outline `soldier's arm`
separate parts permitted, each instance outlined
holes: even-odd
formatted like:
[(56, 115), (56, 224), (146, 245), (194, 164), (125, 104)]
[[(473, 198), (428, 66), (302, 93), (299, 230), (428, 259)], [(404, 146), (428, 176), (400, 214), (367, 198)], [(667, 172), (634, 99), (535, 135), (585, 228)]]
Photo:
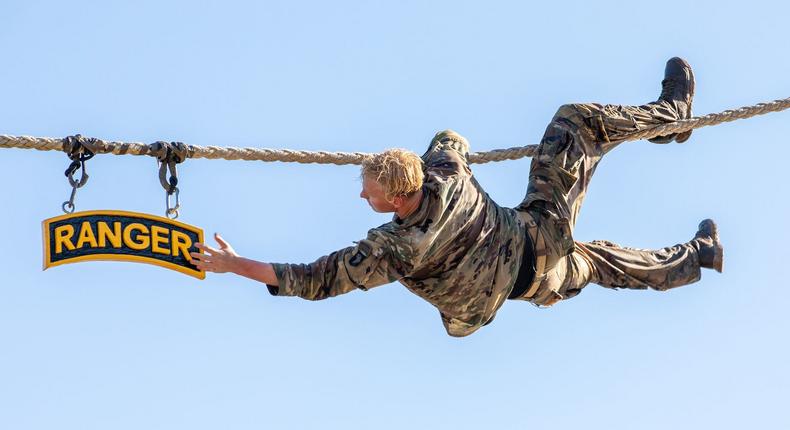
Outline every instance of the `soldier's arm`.
[(464, 137), (451, 130), (445, 130), (436, 134), (426, 152), (422, 157), (426, 170), (436, 170), (440, 171), (445, 175), (451, 175), (455, 174), (470, 175), (471, 171), (468, 165), (467, 158), (469, 150), (469, 143)]
[(339, 250), (308, 264), (273, 264), (249, 259), (239, 256), (232, 247), (217, 234), (214, 236), (221, 248), (217, 249), (201, 243), (194, 245), (206, 253), (191, 253), (192, 261), (198, 268), (209, 272), (222, 273), (231, 272), (266, 284), (271, 294), (275, 295), (296, 296), (311, 300), (318, 300), (346, 293), (358, 289), (364, 290), (396, 281), (406, 275), (402, 261), (394, 256), (394, 248), (398, 247), (400, 256), (409, 249), (408, 243), (390, 232), (384, 231), (380, 227), (369, 231), (366, 239), (359, 242), (354, 246)]
[(365, 290), (396, 281), (404, 276), (401, 262), (395, 257), (388, 241), (382, 238), (382, 234), (375, 229), (369, 232), (368, 238), (359, 242), (354, 246), (339, 250), (308, 264), (272, 264), (271, 267), (277, 282), (265, 282), (271, 294), (281, 296), (296, 296), (310, 300), (319, 300), (350, 292), (359, 289)]

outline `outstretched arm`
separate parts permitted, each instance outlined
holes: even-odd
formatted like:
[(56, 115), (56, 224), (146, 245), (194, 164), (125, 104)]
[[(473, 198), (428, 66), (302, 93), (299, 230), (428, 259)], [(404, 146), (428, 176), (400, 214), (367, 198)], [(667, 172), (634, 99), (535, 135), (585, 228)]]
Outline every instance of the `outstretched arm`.
[(247, 259), (238, 255), (229, 244), (218, 235), (214, 236), (221, 248), (215, 249), (204, 244), (196, 244), (207, 254), (192, 253), (193, 261), (200, 269), (217, 273), (232, 272), (265, 283), (273, 295), (296, 296), (311, 300), (319, 300), (360, 289), (364, 290), (389, 283), (401, 278), (404, 272), (401, 262), (393, 258), (388, 238), (375, 228), (369, 232), (367, 239), (360, 241), (354, 246), (339, 250), (308, 264), (273, 264)]
[(219, 246), (219, 250), (204, 244), (198, 243), (195, 246), (205, 252), (205, 254), (195, 253), (191, 253), (193, 260), (192, 262), (200, 269), (208, 272), (221, 273), (231, 272), (272, 286), (278, 286), (278, 281), (275, 272), (271, 264), (246, 258), (239, 256), (236, 252), (219, 234), (215, 233), (214, 237)]

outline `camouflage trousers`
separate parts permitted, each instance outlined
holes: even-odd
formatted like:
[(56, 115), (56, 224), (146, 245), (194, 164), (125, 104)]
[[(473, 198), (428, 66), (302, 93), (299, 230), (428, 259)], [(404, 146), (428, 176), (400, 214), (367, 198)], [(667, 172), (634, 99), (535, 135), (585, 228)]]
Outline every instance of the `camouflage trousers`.
[(608, 241), (578, 242), (573, 240), (573, 229), (588, 186), (598, 164), (603, 156), (622, 142), (632, 133), (654, 125), (675, 121), (678, 116), (672, 105), (663, 101), (640, 106), (630, 106), (587, 104), (571, 104), (560, 107), (547, 129), (532, 160), (527, 194), (524, 200), (516, 209), (528, 227), (527, 231), (534, 247), (536, 262), (536, 277), (523, 294), (515, 299), (526, 300), (541, 306), (549, 306), (560, 300), (576, 296), (589, 282), (612, 288), (646, 289), (665, 290), (695, 282), (700, 279), (699, 246), (695, 240), (658, 250), (647, 250), (622, 247)]

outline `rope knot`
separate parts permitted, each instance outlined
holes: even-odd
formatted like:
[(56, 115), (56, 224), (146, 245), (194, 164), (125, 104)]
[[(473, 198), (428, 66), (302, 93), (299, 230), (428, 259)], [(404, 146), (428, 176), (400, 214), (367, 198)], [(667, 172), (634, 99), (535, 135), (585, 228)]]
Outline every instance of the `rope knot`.
[(190, 156), (191, 152), (189, 146), (181, 142), (175, 142), (157, 141), (150, 145), (149, 146), (149, 152), (157, 158), (160, 162), (167, 163), (180, 163)]
[(79, 134), (63, 138), (63, 150), (72, 162), (65, 172), (65, 175), (70, 178), (81, 166), (84, 166), (84, 162), (95, 156), (97, 138), (86, 138)]
[[(62, 149), (71, 161), (70, 164), (64, 173), (72, 187), (72, 189), (69, 200), (63, 203), (62, 208), (65, 213), (73, 213), (75, 209), (74, 201), (77, 189), (85, 185), (89, 179), (89, 175), (87, 174), (85, 162), (93, 157), (97, 151), (97, 144), (98, 140), (94, 138), (86, 138), (77, 133), (77, 135), (69, 136), (62, 140)], [(79, 180), (75, 179), (74, 174), (81, 168), (81, 175)]]
[[(190, 154), (189, 147), (185, 144), (181, 142), (174, 142), (158, 141), (148, 146), (150, 153), (156, 157), (159, 163), (159, 177), (160, 183), (165, 190), (168, 196), (178, 191), (177, 187), (178, 181), (176, 165), (184, 161)], [(169, 178), (167, 177), (168, 169), (170, 174)]]
[[(97, 138), (88, 138), (78, 135), (69, 136), (63, 139), (63, 149), (66, 154), (72, 161), (64, 173), (73, 187), (78, 188), (84, 186), (88, 179), (88, 175), (85, 168), (85, 161), (91, 159), (95, 154)], [(82, 167), (82, 174), (80, 180), (76, 181), (73, 177), (74, 173)]]

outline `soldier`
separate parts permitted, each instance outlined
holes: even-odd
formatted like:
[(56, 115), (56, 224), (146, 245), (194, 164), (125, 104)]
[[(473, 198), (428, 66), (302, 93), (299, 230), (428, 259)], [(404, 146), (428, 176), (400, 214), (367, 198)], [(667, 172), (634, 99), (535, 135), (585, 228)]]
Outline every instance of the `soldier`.
[[(524, 201), (514, 208), (503, 208), (490, 199), (472, 175), (466, 158), (470, 148), (466, 139), (452, 131), (442, 131), (433, 138), (426, 153), (421, 158), (411, 152), (395, 149), (376, 155), (362, 165), (363, 188), (360, 195), (377, 212), (394, 212), (393, 221), (370, 230), (364, 240), (307, 264), (273, 264), (242, 258), (218, 235), (214, 235), (220, 249), (197, 243), (206, 254), (191, 253), (197, 267), (210, 272), (231, 272), (266, 283), (271, 294), (317, 300), (398, 281), (437, 308), (449, 336), (467, 336), (490, 322), (506, 299), (525, 300), (540, 306), (550, 306), (558, 301), (576, 296), (589, 282), (612, 288), (665, 290), (699, 281), (701, 267), (722, 271), (723, 251), (714, 221), (704, 219), (692, 241), (653, 251), (621, 247), (608, 241), (581, 242), (573, 241), (573, 228), (588, 185), (601, 157), (626, 139), (630, 134), (648, 127), (691, 117), (695, 81), (690, 66), (680, 58), (668, 60), (659, 100), (640, 106), (573, 104), (561, 106), (548, 127), (531, 162), (529, 185)], [(685, 142), (691, 131), (650, 140), (655, 143)]]

